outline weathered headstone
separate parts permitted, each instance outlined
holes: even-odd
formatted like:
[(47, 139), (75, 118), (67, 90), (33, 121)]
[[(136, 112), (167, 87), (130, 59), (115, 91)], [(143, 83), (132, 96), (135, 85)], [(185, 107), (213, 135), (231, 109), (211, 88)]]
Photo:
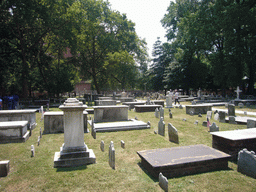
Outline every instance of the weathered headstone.
[(104, 151), (104, 141), (102, 140), (100, 144), (100, 148), (103, 153)]
[(216, 113), (214, 116), (214, 120), (219, 121), (219, 113)]
[(165, 178), (161, 172), (159, 174), (159, 186), (166, 192), (168, 192), (168, 181), (166, 177)]
[(176, 128), (170, 123), (168, 123), (168, 129), (169, 141), (173, 142), (178, 144), (179, 143), (178, 132)]
[(39, 147), (40, 144), (40, 136), (38, 136), (38, 140), (37, 141)]
[(164, 136), (165, 136), (165, 123), (162, 117), (161, 117), (159, 122), (158, 125), (158, 134)]
[(231, 116), (235, 116), (235, 105), (233, 104), (228, 104), (228, 115)]
[(160, 118), (163, 117), (164, 120), (164, 108), (162, 107), (159, 108)]
[(172, 112), (169, 112), (169, 118), (173, 118)]
[(192, 103), (192, 105), (196, 105), (196, 101), (193, 100)]
[(179, 105), (179, 109), (183, 109), (183, 106), (181, 105)]
[(111, 141), (109, 147), (109, 164), (112, 169), (115, 169), (115, 151), (113, 141)]
[(197, 119), (194, 124), (197, 125), (199, 125), (197, 124), (199, 123)]
[(6, 177), (8, 174), (10, 169), (9, 164), (10, 164), (10, 160), (2, 160), (4, 161), (0, 161), (0, 177)]
[(35, 150), (34, 145), (31, 145), (31, 157), (34, 157), (35, 155)]
[(225, 123), (226, 122), (225, 119), (226, 113), (223, 111), (219, 111), (219, 122)]
[(241, 108), (245, 107), (244, 106), (244, 104), (240, 102), (239, 104), (238, 102), (238, 107)]
[(200, 113), (199, 112), (198, 117), (202, 117), (202, 114)]
[(254, 178), (256, 178), (256, 156), (254, 151), (251, 151), (251, 152), (246, 149), (242, 149), (238, 154), (238, 156), (237, 171)]
[(122, 139), (121, 141), (121, 147), (124, 148), (125, 148), (125, 143)]
[(207, 111), (207, 116), (205, 116), (209, 119), (213, 118), (212, 117), (212, 111)]
[(183, 118), (182, 121), (187, 121), (186, 118)]
[(234, 116), (229, 116), (229, 124), (237, 124)]
[(172, 103), (172, 93), (171, 95), (170, 91), (166, 97), (166, 107), (169, 108), (173, 108)]
[(209, 127), (209, 132), (214, 132), (219, 131), (219, 127), (217, 126), (215, 122), (213, 122)]
[(155, 117), (158, 118), (159, 118), (159, 111), (157, 107), (155, 110)]
[(256, 128), (256, 121), (255, 121), (251, 119), (247, 119), (247, 128)]
[(207, 126), (207, 121), (203, 121), (202, 126), (208, 127)]

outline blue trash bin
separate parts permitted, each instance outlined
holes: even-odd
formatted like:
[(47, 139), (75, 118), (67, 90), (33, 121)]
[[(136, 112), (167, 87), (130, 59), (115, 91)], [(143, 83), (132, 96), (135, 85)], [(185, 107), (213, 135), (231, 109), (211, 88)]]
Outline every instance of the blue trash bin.
[(2, 110), (3, 106), (2, 108), (3, 104), (1, 97), (0, 100), (0, 110)]

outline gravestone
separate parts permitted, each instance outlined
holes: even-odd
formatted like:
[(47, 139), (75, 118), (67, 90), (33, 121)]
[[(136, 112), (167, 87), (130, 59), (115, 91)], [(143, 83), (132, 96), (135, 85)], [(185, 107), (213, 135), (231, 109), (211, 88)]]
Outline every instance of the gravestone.
[(194, 124), (197, 125), (199, 125), (197, 124), (199, 123), (197, 119)]
[(124, 148), (125, 148), (125, 143), (122, 139), (121, 141), (121, 147)]
[(159, 174), (159, 186), (166, 192), (168, 192), (168, 181), (166, 177), (165, 178), (161, 172)]
[(219, 113), (216, 113), (214, 116), (214, 120), (219, 121)]
[(249, 119), (247, 119), (247, 128), (256, 128), (256, 121)]
[(162, 117), (161, 117), (159, 122), (158, 125), (158, 134), (164, 136), (165, 136), (165, 123)]
[(164, 120), (164, 111), (163, 107), (160, 107), (159, 111), (160, 115), (160, 119), (162, 116)]
[(238, 107), (241, 108), (245, 107), (244, 106), (244, 104), (240, 102), (239, 104), (238, 102)]
[(42, 138), (42, 130), (40, 126), (40, 138)]
[(235, 117), (233, 116), (229, 116), (229, 124), (237, 124), (236, 121)]
[(72, 167), (85, 165), (94, 163), (96, 162), (96, 158), (92, 149), (89, 149), (86, 145), (84, 141), (84, 125), (83, 112), (87, 107), (87, 105), (83, 105), (83, 103), (78, 101), (76, 98), (68, 98), (64, 103), (64, 104), (59, 107), (64, 113), (64, 142), (61, 148), (60, 147), (60, 152), (56, 152), (54, 158), (54, 168), (65, 167)]
[(2, 160), (4, 161), (0, 161), (0, 177), (6, 177), (8, 174), (10, 170), (10, 165), (9, 167), (10, 161), (11, 160)]
[(37, 141), (39, 147), (40, 144), (40, 136), (38, 136), (38, 140)]
[(207, 121), (203, 121), (202, 126), (208, 127), (207, 126)]
[(172, 112), (169, 112), (169, 118), (173, 118)]
[(113, 141), (111, 141), (109, 147), (109, 164), (112, 169), (115, 169), (115, 151)]
[(166, 97), (166, 107), (169, 108), (173, 108), (172, 103), (172, 93), (171, 95), (170, 91)]
[(209, 127), (209, 132), (214, 132), (219, 131), (219, 127), (217, 126), (215, 122), (213, 122)]
[(199, 112), (198, 117), (202, 117), (202, 114), (200, 113)]
[(168, 123), (168, 129), (169, 141), (179, 144), (178, 132), (176, 128), (170, 123)]
[(34, 157), (35, 155), (35, 150), (34, 145), (31, 145), (31, 157)]
[(231, 116), (235, 116), (235, 105), (233, 104), (228, 104), (228, 115)]
[(254, 151), (249, 151), (246, 149), (242, 149), (238, 154), (237, 171), (254, 178), (256, 178), (256, 156)]
[(183, 109), (183, 106), (181, 105), (179, 105), (179, 109)]
[(157, 107), (155, 110), (155, 117), (158, 118), (159, 118), (159, 111)]
[(226, 113), (223, 111), (219, 111), (219, 122), (225, 123), (226, 122), (225, 119)]
[(213, 118), (212, 117), (212, 111), (207, 111), (207, 116), (205, 116), (209, 119)]
[(192, 103), (192, 105), (196, 105), (196, 101), (193, 100)]
[(102, 140), (100, 144), (100, 148), (103, 153), (104, 151), (104, 141)]
[(234, 91), (237, 93), (237, 98), (235, 99), (239, 100), (240, 99), (239, 96), (239, 94), (243, 91), (239, 89), (239, 86), (237, 86), (237, 90)]

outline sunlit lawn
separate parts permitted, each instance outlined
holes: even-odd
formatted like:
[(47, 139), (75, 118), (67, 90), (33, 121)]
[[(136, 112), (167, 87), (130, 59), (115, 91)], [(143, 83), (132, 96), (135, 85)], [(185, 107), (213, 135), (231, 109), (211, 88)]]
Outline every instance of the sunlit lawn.
[[(204, 144), (211, 147), (212, 139), (207, 127), (202, 127), (202, 122), (206, 120), (206, 114), (201, 118), (196, 115), (192, 116), (186, 114), (184, 109), (172, 108), (173, 118), (169, 119), (168, 109), (165, 109), (165, 114), (166, 134), (168, 123), (172, 123), (178, 130), (180, 144), (176, 144), (169, 142), (167, 133), (165, 137), (154, 134), (154, 130), (157, 130), (157, 126), (159, 119), (155, 118), (154, 112), (140, 113), (129, 111), (129, 118), (136, 117), (145, 122), (151, 121), (151, 129), (129, 131), (97, 133), (97, 139), (93, 139), (90, 133), (84, 134), (85, 142), (89, 148), (93, 150), (96, 156), (96, 164), (74, 168), (53, 168), (53, 159), (55, 152), (59, 151), (64, 139), (64, 134), (50, 134), (44, 135), (39, 146), (37, 146), (37, 138), (39, 135), (40, 126), (43, 130), (43, 122), (40, 122), (40, 114), (37, 114), (37, 126), (32, 135), (26, 143), (20, 143), (0, 144), (0, 160), (10, 160), (10, 174), (6, 177), (0, 178), (0, 191), (162, 191), (158, 184), (158, 180), (151, 177), (140, 165), (140, 159), (136, 152), (141, 150), (183, 146), (199, 144)], [(223, 170), (169, 179), (169, 191), (256, 191), (256, 180), (237, 172), (237, 165), (233, 162), (229, 162), (229, 166), (230, 170)], [(111, 140), (114, 142), (116, 153), (116, 170), (111, 169), (108, 163), (108, 146)], [(215, 123), (220, 127), (220, 131), (240, 129), (245, 129), (247, 125), (232, 125), (210, 120)], [(35, 145), (36, 151), (35, 157), (31, 158), (30, 145)], [(102, 139), (105, 143), (105, 152), (100, 151), (100, 143)], [(122, 139), (125, 143), (125, 149), (121, 148), (120, 142)], [(196, 120), (200, 121), (198, 125), (193, 124)], [(185, 117), (188, 121), (182, 121)], [(250, 111), (255, 111), (253, 107)], [(249, 111), (246, 107), (244, 110)], [(51, 109), (52, 111), (59, 109)]]

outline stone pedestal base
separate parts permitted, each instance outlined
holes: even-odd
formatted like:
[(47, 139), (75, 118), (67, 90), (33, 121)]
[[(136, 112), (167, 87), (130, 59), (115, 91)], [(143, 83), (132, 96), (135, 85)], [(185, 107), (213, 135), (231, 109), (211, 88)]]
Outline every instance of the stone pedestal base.
[(63, 147), (60, 148), (60, 152), (55, 152), (54, 161), (54, 166), (55, 168), (68, 167), (74, 167), (79, 166), (96, 163), (96, 158), (94, 153), (92, 149), (88, 149), (86, 145), (84, 147), (80, 147), (68, 148), (66, 150), (63, 143)]

